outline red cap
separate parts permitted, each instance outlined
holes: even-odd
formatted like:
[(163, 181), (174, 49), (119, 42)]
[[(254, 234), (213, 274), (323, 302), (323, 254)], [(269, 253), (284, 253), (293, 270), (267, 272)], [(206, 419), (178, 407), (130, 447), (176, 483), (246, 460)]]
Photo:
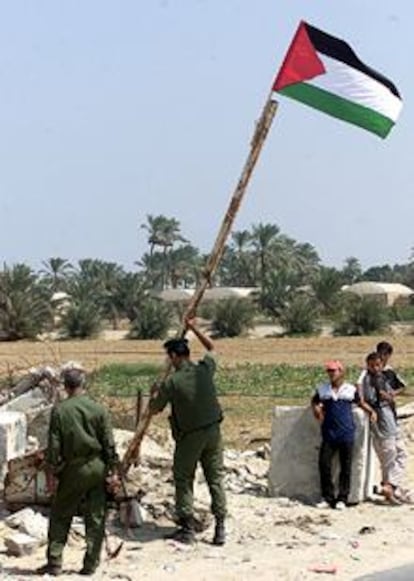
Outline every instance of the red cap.
[(325, 363), (325, 369), (328, 371), (343, 371), (344, 369), (344, 367), (342, 363), (338, 360), (330, 360)]

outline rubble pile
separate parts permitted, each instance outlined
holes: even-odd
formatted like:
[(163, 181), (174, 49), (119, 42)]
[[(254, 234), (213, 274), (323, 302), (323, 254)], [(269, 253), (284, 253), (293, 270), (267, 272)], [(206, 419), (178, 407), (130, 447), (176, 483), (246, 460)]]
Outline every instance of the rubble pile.
[[(46, 543), (47, 527), (47, 507), (50, 503), (50, 496), (46, 487), (43, 452), (47, 445), (47, 436), (51, 410), (54, 404), (62, 398), (64, 391), (60, 381), (61, 369), (49, 367), (32, 368), (12, 387), (0, 390), (0, 469), (5, 473), (3, 497), (8, 510), (1, 519), (5, 530), (2, 534), (5, 547), (10, 554), (18, 556), (31, 554)], [(174, 491), (172, 469), (174, 443), (171, 437), (155, 439), (147, 435), (143, 440), (139, 465), (131, 468), (125, 483), (124, 496), (136, 498), (139, 502), (137, 519), (138, 523), (174, 520)], [(225, 487), (228, 492), (235, 494), (248, 493), (258, 495), (266, 495), (270, 448), (266, 445), (256, 452), (228, 450), (224, 452)], [(208, 525), (210, 517), (210, 498), (202, 470), (198, 468), (196, 475), (194, 495), (196, 517), (201, 529)], [(132, 431), (114, 430), (117, 451), (121, 459), (133, 435)], [(76, 518), (72, 530), (73, 543), (83, 535), (82, 526)], [(118, 523), (122, 518), (122, 502), (115, 516)], [(70, 362), (63, 367), (78, 365)]]
[[(164, 518), (169, 520), (174, 519), (174, 491), (172, 475), (173, 441), (169, 438), (162, 446), (147, 436), (142, 443), (140, 463), (137, 468), (132, 468), (128, 476), (127, 485), (128, 493), (138, 497), (142, 506), (152, 519), (157, 520)], [(248, 493), (258, 495), (267, 495), (269, 458), (270, 446), (264, 446), (256, 451), (248, 451), (224, 450), (224, 483), (227, 491), (236, 494)], [(194, 497), (195, 511), (199, 520), (204, 520), (209, 512), (210, 500), (206, 483), (200, 466), (196, 472)], [(115, 430), (115, 438), (118, 452), (121, 457), (132, 436), (132, 432), (121, 430)]]

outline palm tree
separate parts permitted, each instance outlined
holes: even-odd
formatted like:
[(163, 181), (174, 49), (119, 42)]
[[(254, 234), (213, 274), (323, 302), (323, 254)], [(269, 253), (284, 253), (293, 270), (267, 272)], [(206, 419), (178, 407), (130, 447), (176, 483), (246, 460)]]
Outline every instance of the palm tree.
[(119, 321), (123, 314), (120, 298), (120, 290), (123, 278), (125, 275), (124, 269), (119, 264), (93, 259), (84, 259), (79, 261), (78, 268), (73, 274), (68, 283), (69, 294), (79, 296), (81, 294), (86, 298), (92, 298), (95, 303), (99, 308), (102, 316), (111, 322), (113, 329), (117, 329), (119, 325)]
[(232, 234), (232, 249), (234, 249), (233, 263), (233, 268), (234, 268), (232, 285), (241, 287), (254, 285), (254, 262), (250, 248), (252, 237), (251, 233), (247, 230), (240, 231), (237, 231)]
[(347, 257), (344, 262), (344, 267), (342, 270), (342, 274), (344, 279), (344, 283), (349, 285), (353, 284), (361, 279), (362, 274), (362, 270), (361, 265), (359, 261), (356, 257)]
[(73, 269), (71, 263), (67, 260), (60, 257), (52, 257), (42, 262), (43, 268), (40, 272), (45, 278), (50, 287), (52, 294), (64, 290), (67, 279)]
[(147, 223), (142, 224), (140, 227), (148, 231), (148, 243), (150, 246), (150, 255), (152, 255), (157, 245), (163, 248), (163, 249), (171, 247), (178, 241), (187, 242), (186, 238), (183, 238), (180, 232), (180, 224), (178, 220), (174, 218), (169, 218), (163, 215), (159, 215), (155, 216), (151, 215), (147, 215)]
[(165, 288), (168, 268), (168, 253), (178, 241), (184, 243), (189, 242), (180, 234), (180, 222), (174, 218), (168, 218), (162, 215), (152, 216), (154, 215), (147, 215), (147, 224), (143, 224), (140, 226), (148, 231), (148, 243), (150, 246), (150, 257), (153, 256), (155, 247), (158, 246), (162, 248), (163, 263), (163, 267), (161, 283), (161, 288)]
[(168, 258), (168, 278), (172, 288), (176, 288), (180, 286), (187, 288), (195, 285), (196, 279), (196, 273), (199, 269), (200, 259), (198, 249), (190, 244), (186, 244), (170, 251)]
[(164, 269), (164, 258), (163, 254), (159, 252), (155, 252), (152, 254), (148, 253), (144, 253), (140, 260), (134, 263), (142, 269), (146, 280), (149, 287), (153, 289), (162, 290), (163, 277)]
[(319, 270), (317, 277), (313, 280), (312, 288), (314, 297), (326, 314), (332, 314), (338, 302), (341, 289), (343, 282), (343, 278), (341, 272), (334, 268), (322, 266)]
[(280, 232), (279, 228), (276, 224), (266, 223), (267, 224), (260, 223), (256, 225), (253, 225), (252, 238), (252, 244), (257, 256), (259, 267), (259, 279), (262, 285), (268, 271), (268, 263), (269, 255), (276, 240)]
[(2, 340), (16, 340), (26, 338), (33, 339), (52, 323), (52, 311), (49, 300), (49, 294), (28, 265), (17, 264), (10, 267), (4, 265), (3, 270), (0, 274), (0, 332)]
[(152, 256), (156, 246), (162, 246), (163, 239), (162, 234), (165, 227), (166, 217), (162, 215), (155, 216), (151, 215), (147, 215), (147, 223), (141, 224), (141, 228), (147, 230), (148, 234), (148, 243), (150, 247), (150, 256)]
[(112, 325), (113, 330), (117, 330), (119, 327), (119, 322), (123, 314), (122, 310), (121, 289), (122, 282), (125, 275), (124, 269), (118, 264), (110, 262), (102, 262), (97, 282), (100, 288), (100, 293), (99, 300), (104, 317), (109, 319)]
[(135, 273), (127, 272), (123, 278), (120, 289), (120, 305), (122, 305), (122, 311), (129, 320), (130, 322), (134, 321), (137, 317), (142, 305), (148, 296), (148, 289), (146, 277), (141, 273)]

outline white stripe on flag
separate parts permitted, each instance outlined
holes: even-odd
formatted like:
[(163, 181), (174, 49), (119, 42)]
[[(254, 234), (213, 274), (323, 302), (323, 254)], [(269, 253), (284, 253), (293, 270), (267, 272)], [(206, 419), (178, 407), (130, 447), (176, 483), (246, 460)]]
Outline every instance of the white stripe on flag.
[(326, 70), (326, 74), (318, 76), (307, 83), (350, 101), (376, 111), (395, 122), (399, 116), (402, 106), (402, 101), (397, 97), (386, 87), (376, 80), (361, 72), (337, 60), (318, 53), (319, 58), (322, 60)]

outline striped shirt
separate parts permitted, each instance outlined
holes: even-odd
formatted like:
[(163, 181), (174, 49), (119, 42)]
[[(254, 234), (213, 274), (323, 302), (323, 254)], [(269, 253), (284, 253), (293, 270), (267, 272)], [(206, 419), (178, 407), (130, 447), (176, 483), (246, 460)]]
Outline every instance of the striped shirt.
[(324, 441), (335, 443), (353, 443), (355, 432), (355, 427), (352, 410), (352, 404), (358, 402), (358, 392), (354, 385), (347, 383), (343, 383), (338, 389), (334, 389), (329, 382), (318, 387), (312, 400), (312, 404), (323, 404), (324, 418), (321, 427), (322, 437)]

